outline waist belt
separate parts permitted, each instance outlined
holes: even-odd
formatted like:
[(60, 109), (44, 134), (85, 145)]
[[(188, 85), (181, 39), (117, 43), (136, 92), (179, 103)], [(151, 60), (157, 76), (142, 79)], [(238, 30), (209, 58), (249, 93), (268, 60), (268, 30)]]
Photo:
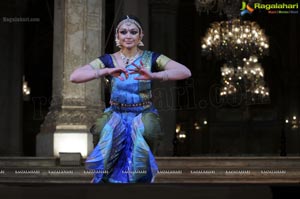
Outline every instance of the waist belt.
[(128, 104), (121, 103), (117, 102), (111, 100), (110, 103), (110, 104), (114, 106), (127, 107), (133, 107), (144, 106), (149, 105), (153, 102), (149, 101), (146, 101), (138, 103)]

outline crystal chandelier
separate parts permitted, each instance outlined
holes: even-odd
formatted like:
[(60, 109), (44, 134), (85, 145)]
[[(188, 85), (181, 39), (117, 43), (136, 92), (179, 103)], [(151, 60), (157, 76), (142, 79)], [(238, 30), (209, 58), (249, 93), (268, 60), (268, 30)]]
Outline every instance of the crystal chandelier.
[(218, 58), (222, 60), (236, 60), (242, 58), (247, 58), (252, 55), (256, 55), (260, 57), (264, 55), (268, 54), (268, 49), (269, 47), (268, 40), (263, 31), (256, 22), (246, 21), (242, 21), (239, 19), (234, 19), (228, 21), (214, 22), (208, 30), (202, 42), (202, 49), (204, 53), (212, 53)]
[(236, 18), (231, 20), (212, 23), (211, 27), (208, 29), (206, 34), (202, 40), (202, 50), (204, 54), (213, 54), (218, 60), (226, 62), (221, 68), (222, 80), (222, 86), (220, 92), (221, 97), (231, 96), (234, 94), (241, 94), (245, 100), (251, 99), (251, 101), (255, 101), (258, 97), (269, 98), (269, 89), (265, 86), (264, 75), (264, 71), (260, 63), (258, 63), (258, 59), (268, 54), (269, 46), (268, 39), (262, 30), (256, 22), (246, 21), (242, 21)]
[(250, 56), (249, 60), (245, 58), (243, 60), (243, 65), (235, 67), (227, 64), (224, 64), (221, 68), (222, 81), (222, 86), (220, 92), (220, 96), (229, 96), (233, 94), (245, 92), (245, 97), (250, 96), (252, 101), (258, 98), (262, 98), (269, 99), (269, 89), (265, 86), (264, 75), (264, 71), (256, 56)]

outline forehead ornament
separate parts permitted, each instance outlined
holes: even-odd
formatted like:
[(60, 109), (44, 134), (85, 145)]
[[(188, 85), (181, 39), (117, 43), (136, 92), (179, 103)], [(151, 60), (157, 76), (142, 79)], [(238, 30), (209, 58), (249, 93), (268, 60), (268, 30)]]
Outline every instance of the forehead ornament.
[(142, 30), (141, 26), (136, 20), (129, 18), (128, 14), (127, 17), (127, 18), (121, 21), (118, 25), (116, 29), (116, 33), (119, 29), (121, 25), (122, 26), (124, 24), (126, 24), (126, 26), (130, 26), (132, 24), (136, 25), (140, 30)]

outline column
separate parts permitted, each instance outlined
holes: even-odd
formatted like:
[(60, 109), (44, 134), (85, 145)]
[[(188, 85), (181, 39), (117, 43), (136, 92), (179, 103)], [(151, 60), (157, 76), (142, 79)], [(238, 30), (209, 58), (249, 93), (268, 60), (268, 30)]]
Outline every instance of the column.
[(69, 81), (70, 74), (76, 68), (90, 62), (103, 53), (104, 41), (104, 32), (105, 0), (55, 0), (54, 15), (53, 71), (53, 89), (51, 105), (50, 109), (41, 128), (40, 132), (37, 136), (37, 144), (36, 146), (37, 156), (58, 156), (60, 152), (80, 152), (84, 158), (93, 148), (92, 136), (89, 132), (89, 128), (100, 114), (104, 104), (102, 84), (101, 80), (94, 80), (87, 83), (79, 84), (74, 84)]

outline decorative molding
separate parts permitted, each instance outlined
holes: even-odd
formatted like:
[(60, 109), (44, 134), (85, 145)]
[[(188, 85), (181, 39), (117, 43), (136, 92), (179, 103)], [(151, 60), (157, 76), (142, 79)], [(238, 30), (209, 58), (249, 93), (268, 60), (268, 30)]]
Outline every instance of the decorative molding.
[(60, 108), (56, 107), (51, 109), (46, 116), (44, 122), (41, 126), (41, 133), (45, 133), (54, 132), (59, 125), (85, 125), (89, 129), (93, 124), (96, 120), (97, 118), (101, 116), (101, 111), (100, 106), (92, 106), (94, 107), (88, 106), (90, 107), (64, 108)]

